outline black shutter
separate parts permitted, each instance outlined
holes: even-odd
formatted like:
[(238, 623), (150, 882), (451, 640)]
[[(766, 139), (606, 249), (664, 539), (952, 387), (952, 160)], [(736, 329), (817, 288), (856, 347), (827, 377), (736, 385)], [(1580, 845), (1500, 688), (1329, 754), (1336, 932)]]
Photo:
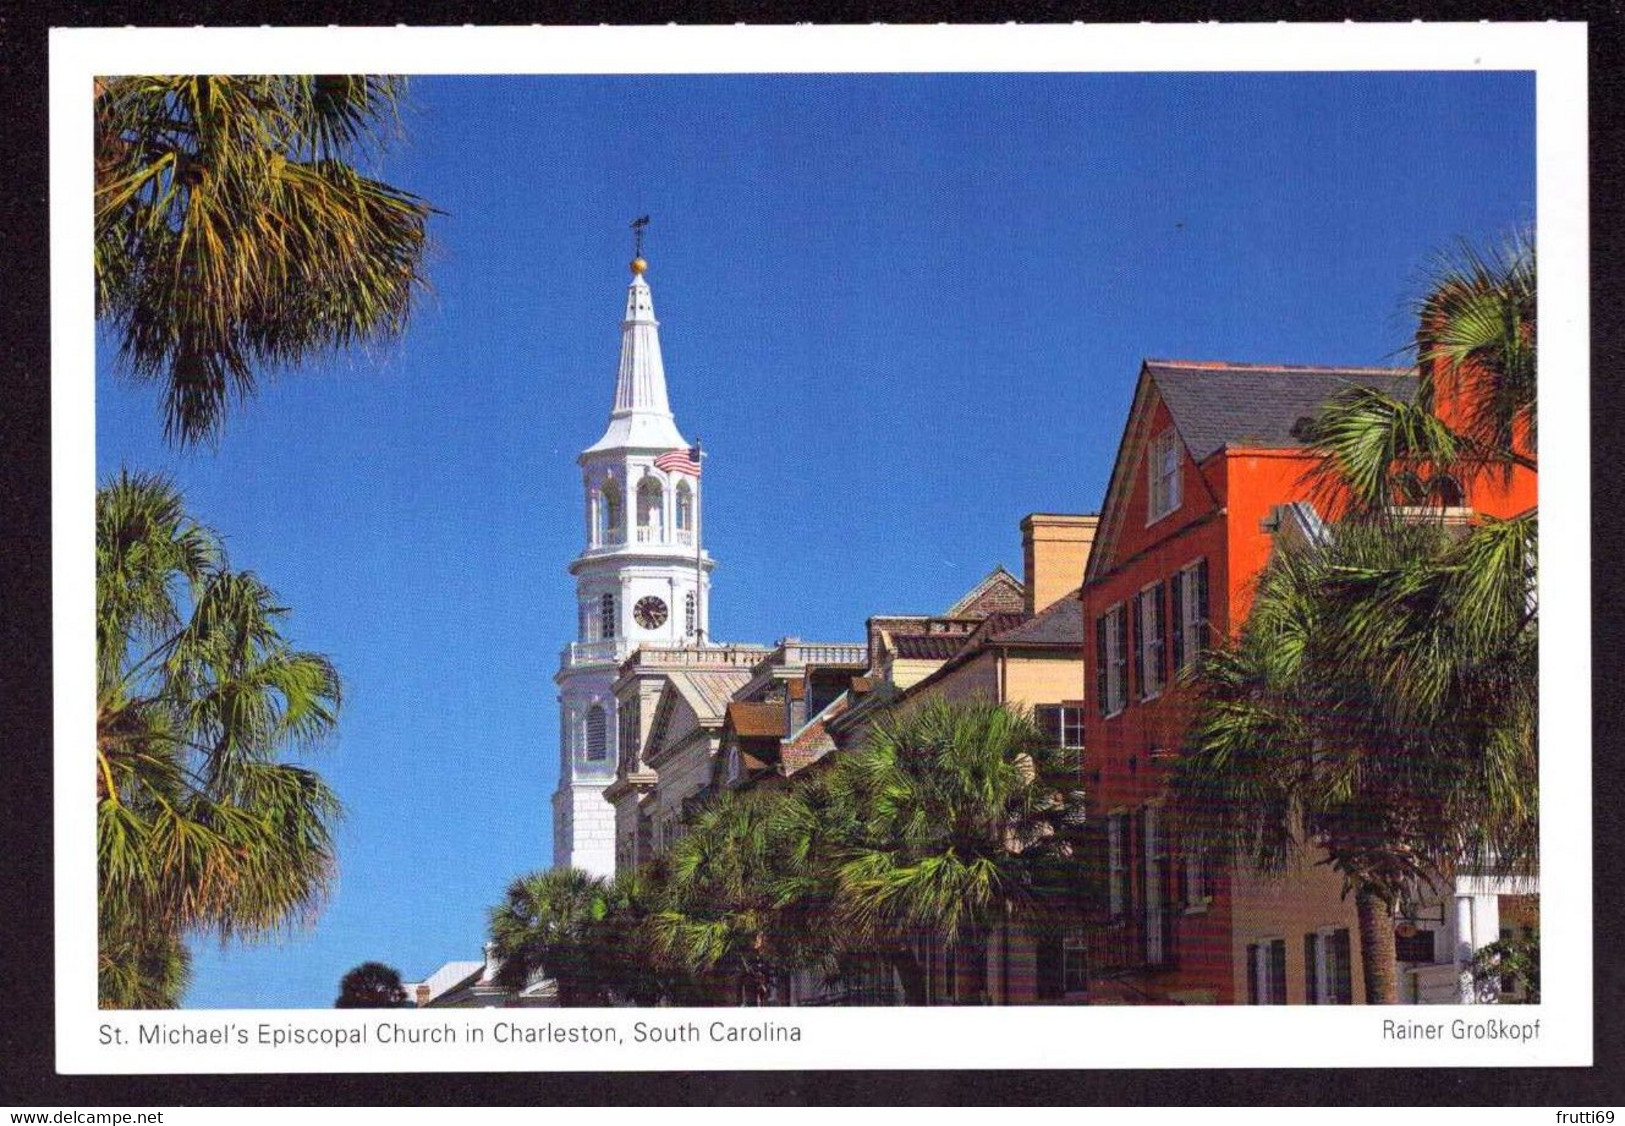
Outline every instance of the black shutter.
[(1125, 607), (1119, 606), (1116, 611), (1116, 623), (1118, 646), (1117, 671), (1120, 692), (1119, 706), (1125, 705), (1129, 697), (1129, 687), (1127, 683), (1128, 655), (1128, 615)]
[(1284, 940), (1274, 940), (1269, 944), (1271, 1004), (1286, 1004), (1286, 964)]
[(1350, 945), (1350, 933), (1348, 929), (1342, 928), (1333, 933), (1329, 943), (1332, 980), (1332, 997), (1337, 1004), (1352, 1004), (1352, 969)]
[(1064, 996), (1064, 951), (1060, 936), (1042, 938), (1036, 948), (1036, 992), (1039, 1000), (1054, 1000)]
[(1137, 594), (1132, 598), (1133, 634), (1132, 642), (1133, 648), (1133, 691), (1142, 699), (1145, 694), (1145, 680), (1144, 647), (1146, 636), (1144, 616), (1144, 600), (1142, 595)]
[(1246, 948), (1247, 974), (1247, 1004), (1256, 1005), (1260, 1003), (1258, 972), (1258, 944), (1248, 944)]
[(1184, 664), (1184, 641), (1182, 596), (1184, 576), (1182, 572), (1176, 572), (1169, 581), (1170, 635), (1172, 658), (1172, 670), (1177, 674)]
[(1197, 596), (1198, 643), (1201, 648), (1207, 648), (1211, 645), (1209, 629), (1210, 614), (1208, 561), (1204, 558), (1199, 563), (1196, 570)]
[(1107, 623), (1108, 619), (1105, 615), (1096, 620), (1096, 681), (1097, 703), (1100, 715), (1105, 717), (1110, 711), (1107, 689), (1108, 677)]
[(1156, 641), (1157, 679), (1160, 687), (1166, 687), (1169, 679), (1167, 633), (1167, 620), (1164, 583), (1158, 582), (1152, 593), (1152, 608), (1156, 621), (1155, 637)]
[(1311, 932), (1304, 935), (1305, 985), (1305, 1004), (1318, 1004), (1317, 956), (1318, 934)]

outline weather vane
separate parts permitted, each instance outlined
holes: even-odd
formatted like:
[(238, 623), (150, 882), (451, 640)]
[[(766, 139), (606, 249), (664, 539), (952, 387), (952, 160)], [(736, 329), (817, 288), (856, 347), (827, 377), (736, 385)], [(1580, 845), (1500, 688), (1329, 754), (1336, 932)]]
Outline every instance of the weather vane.
[(644, 230), (650, 222), (650, 218), (647, 214), (634, 220), (630, 225), (634, 233), (635, 244), (634, 257), (641, 259), (644, 234)]

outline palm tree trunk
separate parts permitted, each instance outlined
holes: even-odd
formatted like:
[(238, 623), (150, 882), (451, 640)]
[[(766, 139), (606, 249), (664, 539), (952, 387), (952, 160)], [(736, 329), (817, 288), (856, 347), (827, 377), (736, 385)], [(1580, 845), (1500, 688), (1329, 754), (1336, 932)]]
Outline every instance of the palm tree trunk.
[(904, 1004), (912, 1006), (923, 1006), (927, 1004), (927, 996), (925, 975), (912, 951), (898, 946), (887, 951), (886, 958), (896, 973), (903, 990)]
[(1391, 904), (1370, 887), (1361, 887), (1356, 892), (1355, 898), (1362, 956), (1366, 1004), (1398, 1004), (1395, 934), (1391, 914)]

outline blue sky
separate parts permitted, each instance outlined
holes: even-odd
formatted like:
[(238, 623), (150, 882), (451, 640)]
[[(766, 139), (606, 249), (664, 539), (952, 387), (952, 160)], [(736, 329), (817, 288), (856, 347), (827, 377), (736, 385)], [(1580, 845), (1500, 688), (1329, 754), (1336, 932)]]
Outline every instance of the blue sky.
[(191, 1007), (328, 1007), (347, 968), (380, 959), (415, 979), (449, 960), (479, 957), (486, 911), (514, 875), (549, 864), (557, 723), (551, 674), (576, 625), (570, 562), (583, 529), (576, 453), (599, 437), (610, 407), (633, 216), (652, 214), (646, 249), (673, 405), (683, 432), (706, 443), (707, 547), (717, 559), (711, 626), (719, 640), (860, 639), (868, 614), (941, 611), (997, 562), (1019, 572), (1021, 515), (1098, 509), (1141, 357), (1369, 364), (1396, 360), (1428, 260), (1462, 238), (1489, 245), (1534, 217), (1533, 79), (1523, 74), (1027, 75), (416, 78), (400, 141), (384, 156), (383, 175), (437, 205), (427, 294), (402, 339), (281, 375), (231, 421), (218, 450), (181, 454), (163, 446), (157, 392), (119, 379), (104, 346), (97, 379), (97, 473), (161, 468), (181, 483), (193, 514), (225, 535), (235, 565), (258, 571), (293, 609), (289, 633), (337, 661), (348, 691), (338, 737), (310, 758), (346, 800), (339, 887), (312, 930), (244, 947), (198, 942)]

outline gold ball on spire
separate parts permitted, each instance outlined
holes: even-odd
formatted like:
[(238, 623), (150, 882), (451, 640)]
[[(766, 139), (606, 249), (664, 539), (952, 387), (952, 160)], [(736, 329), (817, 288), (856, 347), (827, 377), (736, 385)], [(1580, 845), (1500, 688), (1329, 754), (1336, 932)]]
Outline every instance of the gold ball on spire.
[(640, 256), (633, 259), (630, 265), (631, 271), (637, 275), (641, 275), (645, 273), (648, 267), (648, 262)]

